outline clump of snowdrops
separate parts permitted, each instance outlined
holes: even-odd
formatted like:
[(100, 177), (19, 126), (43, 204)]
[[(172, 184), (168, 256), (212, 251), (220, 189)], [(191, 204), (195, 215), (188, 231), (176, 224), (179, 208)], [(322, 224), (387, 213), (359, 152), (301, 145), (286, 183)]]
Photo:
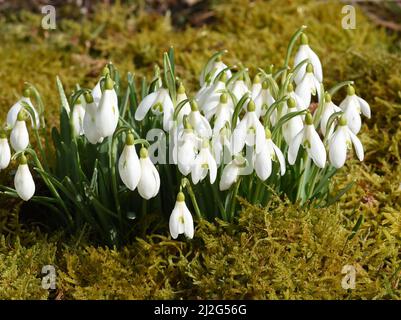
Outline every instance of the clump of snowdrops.
[[(350, 150), (354, 149), (357, 158), (362, 161), (364, 156), (363, 146), (357, 136), (361, 126), (361, 114), (370, 118), (369, 103), (356, 95), (352, 81), (344, 81), (326, 91), (323, 85), (323, 72), (321, 62), (309, 45), (303, 26), (291, 38), (282, 68), (258, 68), (251, 81), (249, 70), (242, 65), (228, 66), (223, 62), (224, 51), (215, 53), (205, 65), (199, 78), (200, 88), (196, 93), (187, 92), (175, 69), (173, 48), (164, 54), (162, 69), (155, 65), (154, 77), (149, 81), (142, 79), (139, 90), (133, 75), (128, 73), (125, 89), (114, 64), (106, 65), (99, 80), (93, 89), (76, 88), (67, 99), (61, 80), (56, 78), (61, 103), (59, 128), (54, 127), (51, 132), (52, 146), (46, 133), (45, 109), (39, 93), (32, 84), (27, 84), (20, 100), (10, 108), (0, 141), (0, 168), (5, 169), (13, 159), (18, 163), (14, 179), (14, 188), (1, 186), (6, 195), (36, 202), (51, 209), (57, 222), (71, 232), (88, 228), (103, 242), (114, 245), (128, 241), (135, 230), (133, 220), (150, 212), (168, 213), (170, 233), (174, 239), (182, 234), (191, 239), (194, 234), (194, 218), (220, 218), (231, 222), (239, 210), (237, 199), (243, 197), (253, 204), (265, 206), (273, 194), (283, 194), (296, 203), (324, 206), (335, 202), (350, 186), (346, 187), (334, 196), (330, 194), (330, 180), (339, 168), (343, 167)], [(346, 95), (338, 106), (333, 102), (332, 97), (340, 98), (339, 90), (346, 87)], [(31, 145), (32, 133), (36, 140), (35, 151)], [(298, 48), (292, 61), (293, 50), (299, 42)], [(39, 182), (41, 186), (40, 192), (34, 191)]]

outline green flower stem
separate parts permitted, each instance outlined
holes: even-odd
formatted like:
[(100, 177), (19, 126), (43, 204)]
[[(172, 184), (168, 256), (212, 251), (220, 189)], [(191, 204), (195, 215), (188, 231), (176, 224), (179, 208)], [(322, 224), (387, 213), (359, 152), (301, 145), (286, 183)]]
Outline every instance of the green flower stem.
[(302, 176), (299, 184), (297, 193), (296, 200), (301, 200), (301, 205), (303, 205), (306, 199), (305, 198), (305, 185), (307, 181), (307, 179), (309, 175), (309, 169), (311, 161), (311, 160), (307, 153), (305, 151), (304, 160), (304, 164)]
[(229, 216), (230, 221), (232, 221), (234, 217), (236, 206), (237, 197), (240, 185), (242, 181), (242, 179), (240, 176), (235, 184), (234, 189), (232, 192), (231, 202)]
[(111, 175), (112, 189), (114, 200), (116, 205), (116, 209), (119, 219), (119, 220), (121, 224), (123, 219), (122, 219), (120, 202), (119, 201), (117, 184), (116, 165), (116, 144), (117, 140), (118, 140), (116, 135), (112, 135), (114, 136), (108, 141), (109, 145), (109, 166), (111, 169)]
[[(297, 40), (301, 35), (303, 31), (307, 28), (306, 26), (302, 26), (297, 30), (291, 38), (288, 46), (285, 60), (284, 67), (285, 68), (287, 68), (289, 66), (289, 62), (292, 52), (294, 46)], [(287, 71), (286, 69), (283, 73), (282, 79), (282, 83), (283, 85), (287, 76)]]
[(202, 215), (199, 208), (195, 195), (192, 188), (191, 183), (187, 178), (184, 178), (183, 180), (182, 186), (187, 188), (188, 193), (191, 199), (192, 204), (194, 208), (196, 214), (199, 219), (202, 219)]
[[(29, 153), (33, 158), (36, 166), (39, 170), (39, 173), (44, 181), (48, 187), (50, 191), (57, 200), (67, 215), (70, 226), (74, 225), (73, 224), (73, 219), (69, 211), (61, 197), (53, 184), (42, 172), (46, 172), (43, 168), (43, 167), (36, 153), (33, 149), (28, 148), (23, 151)], [(15, 153), (14, 157), (18, 157), (16, 156), (23, 152)]]

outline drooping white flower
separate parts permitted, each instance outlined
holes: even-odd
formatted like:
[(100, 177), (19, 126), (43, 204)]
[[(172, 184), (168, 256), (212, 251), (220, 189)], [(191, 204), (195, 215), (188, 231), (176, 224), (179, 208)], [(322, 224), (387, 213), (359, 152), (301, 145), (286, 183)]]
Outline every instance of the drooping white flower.
[(192, 239), (194, 234), (194, 229), (193, 220), (192, 216), (185, 203), (185, 197), (183, 193), (179, 192), (177, 196), (177, 200), (174, 208), (170, 216), (169, 223), (169, 227), (170, 233), (173, 239), (177, 239), (178, 235), (183, 234), (190, 239)]
[(209, 142), (207, 139), (203, 139), (202, 147), (195, 160), (192, 167), (191, 174), (192, 180), (194, 184), (196, 184), (204, 179), (209, 172), (209, 180), (212, 185), (215, 182), (217, 174), (217, 165), (215, 159), (210, 151)]
[(305, 126), (294, 138), (289, 144), (288, 156), (288, 160), (289, 164), (293, 165), (295, 163), (298, 153), (301, 143), (306, 150), (308, 155), (318, 167), (323, 168), (325, 167), (326, 159), (326, 151), (324, 145), (314, 127), (312, 117), (310, 113), (307, 113), (305, 117)]
[(97, 106), (98, 105), (100, 101), (102, 96), (101, 83), (106, 77), (106, 76), (110, 74), (110, 71), (107, 65), (103, 68), (102, 73), (102, 75), (97, 83), (94, 88), (93, 88), (91, 93), (94, 101), (95, 102)]
[(300, 110), (304, 110), (308, 108), (311, 102), (311, 97), (317, 94), (320, 102), (321, 96), (320, 98), (321, 92), (321, 85), (315, 76), (313, 72), (313, 65), (309, 62), (306, 67), (306, 72), (301, 80), (298, 84), (294, 92), (299, 96)]
[(200, 146), (200, 140), (195, 134), (191, 126), (188, 121), (184, 120), (185, 122), (185, 127), (178, 140), (177, 146), (174, 150), (174, 156), (176, 157), (175, 161), (178, 165), (179, 171), (185, 176), (190, 173)]
[(164, 88), (159, 88), (158, 90), (149, 94), (142, 100), (137, 109), (135, 113), (135, 119), (138, 121), (142, 121), (150, 109), (155, 115), (159, 115), (163, 114), (163, 128), (165, 131), (169, 131), (173, 125), (173, 121), (174, 108), (173, 103), (169, 94), (168, 90)]
[(236, 98), (238, 102), (245, 94), (250, 92), (249, 89), (244, 80), (244, 76), (242, 74), (234, 83), (231, 90)]
[(262, 84), (261, 79), (259, 74), (256, 74), (253, 80), (251, 91), (251, 97), (255, 102), (256, 105), (256, 101), (255, 100), (258, 95), (259, 95), (262, 89)]
[(32, 117), (30, 113), (29, 112), (29, 116), (31, 119), (31, 123), (33, 128), (39, 128), (40, 126), (40, 122), (39, 115), (32, 103), (30, 97), (31, 92), (29, 88), (26, 88), (23, 92), (23, 96), (11, 107), (7, 115), (7, 125), (11, 128), (13, 128), (17, 120), (18, 115), (22, 108), (23, 110), (24, 108), (23, 103), (25, 103), (31, 107), (35, 115), (35, 120), (36, 121), (35, 125)]
[[(308, 39), (306, 35), (302, 33), (301, 38), (301, 45), (298, 51), (295, 56), (294, 63), (294, 68), (301, 62), (306, 59), (313, 65), (314, 75), (320, 83), (323, 81), (323, 77), (322, 66), (319, 58), (313, 50), (309, 47), (308, 43)], [(295, 80), (296, 84), (299, 84), (304, 76), (305, 75), (306, 67), (307, 66), (303, 65), (295, 76)]]
[(330, 137), (334, 130), (334, 126), (332, 125), (329, 131), (330, 132), (326, 132), (326, 128), (328, 123), (328, 121), (332, 114), (333, 114), (342, 110), (339, 107), (333, 103), (331, 99), (331, 95), (329, 93), (325, 93), (323, 108), (320, 121), (320, 127), (322, 132), (324, 136), (326, 136)]
[(220, 95), (220, 101), (217, 107), (217, 108), (214, 119), (213, 134), (214, 135), (218, 134), (221, 130), (227, 123), (231, 126), (231, 123), (234, 110), (233, 109), (228, 103), (228, 97), (226, 93), (224, 93)]
[[(183, 121), (184, 116), (189, 114), (191, 110), (191, 108), (189, 102), (186, 102), (182, 107), (178, 113), (177, 119), (179, 124), (181, 124)], [(180, 84), (177, 91), (177, 105), (181, 103), (183, 101), (187, 99), (187, 96), (185, 92), (185, 88), (181, 82)]]
[(28, 147), (29, 143), (29, 134), (26, 126), (25, 117), (25, 111), (21, 110), (18, 115), (17, 120), (11, 132), (10, 139), (11, 145), (13, 149), (17, 152), (25, 150)]
[[(210, 120), (216, 112), (216, 110), (220, 100), (220, 97), (223, 91), (226, 90), (226, 75), (227, 74), (223, 73), (216, 83), (210, 85), (207, 90), (206, 89), (202, 95), (197, 95), (196, 101), (197, 101), (199, 108), (204, 114), (207, 120)], [(229, 103), (232, 104), (230, 99)]]
[(221, 178), (219, 183), (219, 187), (220, 191), (224, 191), (229, 189), (238, 179), (239, 176), (242, 168), (246, 165), (246, 159), (240, 155), (236, 155), (238, 156), (235, 156), (233, 160), (232, 160), (224, 167)]
[(35, 192), (35, 184), (33, 178), (31, 174), (28, 166), (26, 157), (22, 154), (20, 157), (19, 165), (16, 172), (14, 179), (14, 183), (15, 189), (17, 193), (22, 200), (27, 201), (31, 199)]
[(271, 138), (271, 134), (270, 130), (266, 127), (265, 134), (265, 140), (260, 152), (255, 155), (254, 163), (255, 171), (258, 177), (264, 182), (271, 174), (272, 170), (272, 161), (278, 160), (280, 167), (280, 171), (281, 175), (284, 175), (286, 167), (285, 166), (285, 160), (283, 155), (281, 151), (274, 143)]
[(344, 111), (344, 114), (348, 124), (348, 126), (355, 135), (360, 131), (361, 125), (361, 116), (360, 118), (361, 111), (364, 116), (371, 118), (371, 112), (369, 104), (363, 99), (359, 97), (355, 94), (355, 90), (353, 86), (348, 86), (347, 91), (347, 96), (341, 103), (339, 107)]
[(127, 136), (125, 145), (122, 153), (119, 159), (118, 165), (118, 169), (120, 177), (126, 187), (132, 191), (135, 190), (139, 182), (141, 175), (141, 167), (139, 159), (135, 149), (134, 141), (134, 137), (132, 133), (128, 133)]
[(118, 105), (114, 88), (114, 84), (112, 79), (108, 75), (105, 80), (104, 89), (103, 93), (96, 111), (95, 121), (96, 127), (99, 133), (103, 137), (108, 137), (113, 135), (116, 129), (118, 123), (119, 113)]
[(4, 134), (6, 133), (1, 133), (0, 136), (0, 170), (7, 168), (10, 162), (11, 156), (11, 152), (6, 135)]
[(357, 156), (360, 161), (362, 161), (364, 157), (364, 152), (362, 144), (358, 138), (347, 125), (347, 120), (344, 115), (340, 119), (336, 130), (331, 137), (329, 141), (329, 159), (332, 165), (337, 168), (341, 168), (344, 164), (346, 159), (347, 149), (351, 149), (353, 144)]
[(218, 56), (216, 60), (211, 65), (207, 67), (201, 75), (199, 81), (200, 79), (200, 85), (202, 86), (207, 82), (211, 83), (215, 80), (216, 76), (220, 74), (222, 71), (226, 69), (224, 73), (228, 74), (227, 75), (229, 79), (232, 75), (231, 71), (227, 68), (227, 65), (222, 62), (221, 56)]
[(264, 128), (257, 116), (255, 110), (255, 103), (251, 99), (247, 106), (247, 111), (242, 119), (235, 129), (233, 133), (233, 153), (237, 154), (242, 151), (245, 145), (251, 146), (255, 146), (256, 153), (259, 153), (263, 143), (265, 137), (265, 133)]
[(83, 121), (83, 128), (84, 134), (88, 141), (92, 144), (101, 143), (103, 139), (96, 126), (96, 122), (95, 122), (97, 110), (97, 106), (92, 95), (87, 91), (84, 95), (86, 103), (86, 107), (84, 116)]
[(72, 115), (72, 119), (74, 134), (76, 136), (85, 134), (84, 133), (84, 127), (83, 125), (85, 113), (85, 109), (81, 101), (77, 101), (73, 108)]
[(190, 124), (200, 138), (210, 138), (212, 135), (212, 130), (209, 122), (200, 112), (198, 108), (198, 104), (193, 99), (190, 104), (191, 108), (191, 112), (189, 113), (188, 118)]
[[(264, 116), (267, 110), (275, 101), (270, 91), (269, 86), (267, 81), (262, 82), (262, 88), (257, 96), (254, 101), (255, 103), (255, 112), (258, 118)], [(276, 110), (272, 113), (271, 120), (273, 124), (274, 125), (276, 121), (277, 112)]]
[[(300, 115), (296, 115), (298, 116), (293, 117), (283, 124), (282, 128), (282, 132), (285, 140), (288, 145), (292, 142), (295, 137), (303, 128), (303, 123), (302, 118)], [(295, 99), (291, 98), (290, 97), (287, 101), (286, 115), (293, 112), (297, 112), (297, 105)]]
[(140, 166), (141, 176), (138, 185), (138, 191), (142, 198), (148, 200), (154, 197), (158, 194), (160, 187), (160, 177), (158, 172), (148, 155), (148, 152), (146, 148), (142, 147), (140, 151)]

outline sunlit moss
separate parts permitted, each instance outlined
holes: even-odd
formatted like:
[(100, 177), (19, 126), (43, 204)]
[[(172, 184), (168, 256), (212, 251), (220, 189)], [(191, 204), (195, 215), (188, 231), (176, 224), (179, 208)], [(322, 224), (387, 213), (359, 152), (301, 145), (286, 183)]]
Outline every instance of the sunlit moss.
[[(0, 116), (4, 118), (9, 107), (18, 97), (26, 80), (34, 83), (43, 95), (50, 123), (56, 123), (59, 105), (54, 76), (59, 74), (69, 91), (76, 82), (92, 88), (104, 64), (111, 60), (124, 73), (131, 70), (139, 78), (152, 72), (154, 61), (161, 63), (161, 55), (171, 45), (175, 46), (177, 73), (191, 93), (197, 86), (197, 75), (209, 55), (218, 50), (228, 49), (224, 59), (231, 65), (243, 60), (254, 75), (257, 66), (282, 65), (288, 39), (299, 26), (306, 25), (311, 45), (321, 58), (327, 88), (340, 80), (355, 80), (357, 92), (371, 104), (373, 119), (365, 121), (360, 136), (366, 150), (364, 163), (351, 159), (335, 178), (333, 193), (353, 180), (356, 184), (337, 204), (325, 209), (311, 207), (302, 209), (278, 197), (274, 198), (267, 208), (256, 208), (243, 201), (244, 208), (236, 226), (219, 221), (213, 222), (199, 221), (193, 241), (172, 241), (168, 236), (166, 221), (154, 230), (150, 216), (138, 232), (139, 238), (130, 245), (119, 250), (93, 247), (78, 235), (76, 240), (57, 238), (48, 240), (36, 230), (29, 230), (18, 221), (19, 202), (1, 199), (3, 207), (11, 209), (0, 211), (0, 231), (4, 236), (0, 248), (0, 298), (49, 298), (48, 292), (40, 288), (40, 269), (45, 264), (55, 264), (58, 271), (58, 291), (63, 298), (135, 299), (142, 298), (240, 298), (299, 299), (400, 298), (401, 192), (401, 117), (401, 55), (395, 43), (396, 36), (376, 27), (358, 11), (356, 30), (342, 30), (341, 3), (294, 0), (254, 1), (237, 0), (220, 2), (213, 7), (216, 23), (196, 29), (174, 30), (169, 18), (143, 12), (137, 7), (114, 6), (110, 7), (99, 6), (91, 21), (60, 19), (57, 30), (46, 32), (40, 28), (40, 15), (24, 12), (0, 21), (1, 61), (0, 75), (2, 92), (0, 96)], [(356, 289), (348, 292), (341, 287), (341, 268), (346, 264), (354, 265), (357, 271)], [(365, 220), (351, 240), (347, 240), (361, 214)], [(339, 92), (332, 100), (339, 102), (346, 92)], [(8, 171), (1, 179), (11, 180)]]

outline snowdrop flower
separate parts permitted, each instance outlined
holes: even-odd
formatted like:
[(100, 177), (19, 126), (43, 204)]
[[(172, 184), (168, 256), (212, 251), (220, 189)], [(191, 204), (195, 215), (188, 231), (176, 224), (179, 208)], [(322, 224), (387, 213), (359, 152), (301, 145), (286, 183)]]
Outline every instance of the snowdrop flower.
[(326, 159), (326, 151), (324, 145), (315, 129), (313, 123), (312, 115), (308, 112), (305, 117), (305, 126), (295, 137), (289, 144), (288, 156), (288, 160), (289, 164), (293, 165), (295, 163), (298, 153), (301, 143), (306, 150), (308, 155), (318, 167), (323, 168), (325, 167)]
[(15, 189), (17, 193), (22, 200), (27, 201), (34, 195), (35, 191), (35, 184), (27, 163), (27, 159), (24, 155), (20, 155), (19, 165), (14, 178), (14, 183)]
[(331, 95), (328, 93), (326, 93), (324, 99), (323, 109), (320, 121), (320, 127), (322, 132), (324, 136), (326, 136), (330, 137), (334, 130), (334, 128), (332, 125), (331, 127), (329, 131), (330, 132), (326, 132), (327, 123), (332, 114), (333, 114), (342, 110), (339, 107), (333, 103), (331, 99)]
[(148, 200), (154, 197), (158, 194), (160, 186), (160, 177), (158, 172), (156, 168), (148, 156), (148, 152), (146, 148), (142, 147), (140, 151), (140, 170), (141, 174), (140, 179), (138, 185), (138, 191), (142, 198)]
[(7, 138), (5, 133), (1, 133), (0, 136), (0, 170), (7, 168), (10, 162), (11, 157), (11, 153)]
[(232, 87), (232, 92), (238, 101), (247, 93), (249, 93), (249, 90), (244, 80), (244, 76), (242, 74), (234, 83)]
[(313, 65), (309, 62), (306, 67), (306, 72), (301, 80), (296, 87), (295, 92), (299, 97), (300, 107), (302, 111), (308, 108), (310, 104), (312, 94), (314, 97), (317, 93), (320, 102), (321, 85), (315, 76), (313, 72)]
[(220, 95), (220, 101), (217, 107), (217, 109), (215, 115), (214, 125), (213, 130), (213, 135), (217, 135), (220, 131), (226, 124), (227, 123), (231, 126), (232, 117), (234, 111), (228, 103), (228, 97), (226, 93), (224, 93)]
[(329, 144), (329, 158), (332, 165), (336, 168), (341, 168), (344, 164), (346, 159), (347, 149), (351, 149), (353, 144), (357, 156), (360, 161), (362, 161), (364, 157), (364, 152), (363, 147), (360, 141), (357, 137), (347, 125), (347, 120), (344, 114), (340, 119), (338, 126), (336, 130), (330, 139)]
[(225, 74), (226, 72), (229, 79), (232, 75), (231, 71), (227, 68), (227, 65), (222, 62), (222, 60), (221, 56), (218, 56), (215, 62), (208, 68), (205, 71), (200, 77), (200, 85), (202, 86), (207, 82), (211, 83), (215, 80), (216, 76), (220, 73), (225, 69), (226, 69)]
[(194, 129), (197, 134), (202, 138), (210, 138), (212, 135), (212, 130), (210, 124), (206, 118), (201, 114), (198, 108), (198, 106), (195, 100), (192, 100), (190, 104), (191, 108), (191, 112), (189, 113), (188, 118), (189, 122)]
[[(184, 116), (189, 114), (191, 110), (191, 108), (189, 102), (188, 102), (184, 104), (184, 105), (180, 110), (177, 117), (178, 123), (182, 124)], [(183, 101), (187, 99), (187, 96), (185, 92), (185, 88), (181, 82), (180, 84), (177, 91), (177, 105), (181, 103)]]
[(219, 183), (219, 187), (220, 191), (224, 191), (227, 190), (237, 181), (240, 174), (242, 168), (245, 167), (246, 163), (246, 159), (240, 155), (237, 155), (234, 159), (227, 164), (223, 170), (221, 178)]
[(39, 115), (32, 103), (30, 99), (31, 92), (29, 88), (25, 88), (23, 92), (23, 96), (11, 107), (7, 115), (7, 123), (10, 128), (13, 128), (17, 120), (18, 115), (22, 108), (23, 110), (24, 108), (23, 103), (25, 103), (29, 105), (32, 109), (35, 115), (36, 127), (34, 124), (33, 119), (30, 113), (29, 114), (31, 121), (32, 127), (37, 128), (41, 127), (40, 126), (40, 122)]
[[(295, 56), (294, 63), (295, 68), (300, 62), (306, 59), (309, 59), (309, 62), (313, 65), (314, 75), (319, 82), (323, 82), (323, 77), (322, 66), (320, 60), (314, 51), (309, 47), (308, 42), (308, 38), (305, 34), (301, 34), (301, 45), (298, 51)], [(303, 65), (295, 76), (295, 80), (296, 84), (299, 84), (304, 76), (305, 75), (306, 67), (307, 66)]]
[(177, 200), (176, 201), (175, 206), (170, 216), (169, 223), (169, 227), (170, 233), (173, 239), (177, 238), (179, 234), (183, 234), (190, 239), (192, 239), (194, 234), (194, 229), (193, 220), (192, 216), (185, 203), (185, 197), (183, 192), (179, 192), (177, 196)]
[(83, 122), (85, 114), (85, 109), (81, 102), (79, 101), (78, 100), (73, 108), (72, 115), (72, 119), (74, 134), (76, 136), (85, 134), (84, 133)]
[(344, 111), (345, 118), (347, 119), (348, 126), (355, 135), (360, 131), (361, 125), (361, 116), (360, 118), (361, 111), (364, 116), (371, 118), (371, 112), (369, 104), (363, 99), (359, 97), (355, 94), (355, 90), (353, 86), (348, 86), (347, 91), (347, 96), (341, 103), (339, 107)]
[(16, 123), (11, 132), (10, 139), (11, 145), (13, 149), (17, 152), (25, 150), (28, 147), (29, 143), (29, 134), (26, 126), (25, 117), (25, 111), (21, 110), (18, 115)]
[(118, 164), (118, 169), (120, 177), (126, 187), (132, 191), (136, 188), (139, 182), (141, 175), (141, 166), (135, 148), (134, 141), (134, 137), (132, 133), (128, 133), (127, 136), (125, 145), (122, 153), (119, 159)]
[(116, 97), (114, 89), (114, 84), (112, 79), (108, 76), (106, 76), (104, 87), (104, 91), (100, 100), (98, 107), (96, 111), (95, 121), (96, 127), (99, 133), (103, 137), (108, 137), (113, 135), (118, 123), (119, 111)]
[(222, 128), (221, 128), (219, 132), (214, 134), (212, 139), (213, 153), (214, 156), (217, 164), (219, 164), (228, 157), (232, 157), (231, 138), (231, 131), (227, 122), (226, 125)]
[(296, 103), (297, 109), (297, 110), (301, 111), (305, 109), (303, 108), (301, 108), (302, 102), (301, 97), (294, 91), (293, 84), (291, 83), (289, 83), (287, 88), (287, 92), (288, 96), (294, 99)]
[(191, 171), (193, 165), (198, 151), (200, 142), (198, 137), (194, 133), (192, 127), (186, 118), (184, 124), (185, 127), (180, 138), (179, 137), (178, 145), (173, 154), (177, 156), (176, 162), (178, 165), (179, 170), (184, 176), (188, 175)]
[(209, 145), (209, 141), (207, 139), (203, 139), (202, 147), (193, 164), (191, 175), (193, 183), (196, 184), (201, 181), (206, 177), (209, 171), (210, 184), (213, 184), (215, 182), (217, 174), (217, 165), (215, 160), (213, 156), (210, 151)]
[(270, 130), (266, 127), (265, 134), (265, 140), (263, 144), (260, 152), (255, 156), (254, 163), (255, 171), (258, 177), (264, 182), (271, 174), (272, 170), (272, 161), (275, 161), (277, 159), (280, 165), (280, 171), (281, 175), (284, 175), (286, 167), (285, 166), (285, 160), (283, 155), (281, 151), (274, 143), (271, 138), (271, 134)]
[(169, 94), (168, 90), (164, 88), (159, 88), (158, 90), (149, 94), (142, 100), (137, 109), (135, 113), (135, 119), (138, 121), (142, 121), (150, 109), (155, 115), (159, 115), (163, 114), (163, 130), (167, 131), (171, 130), (173, 117), (174, 109), (173, 103)]
[(98, 105), (101, 99), (102, 94), (101, 85), (101, 81), (106, 78), (107, 74), (108, 76), (110, 72), (108, 67), (106, 66), (105, 66), (102, 71), (102, 75), (101, 77), (95, 86), (92, 91), (92, 95), (96, 105)]
[(103, 140), (103, 138), (99, 132), (96, 126), (95, 119), (96, 118), (97, 106), (92, 95), (88, 92), (87, 91), (84, 95), (86, 103), (86, 109), (84, 114), (83, 123), (83, 130), (84, 134), (88, 141), (92, 144), (101, 143)]
[(233, 133), (233, 150), (234, 154), (238, 154), (244, 148), (245, 144), (249, 146), (255, 146), (256, 150), (256, 153), (259, 153), (265, 137), (264, 127), (260, 122), (256, 114), (255, 109), (255, 103), (251, 99), (247, 106), (247, 112), (242, 119), (235, 129)]
[[(255, 112), (258, 118), (265, 115), (265, 114), (267, 110), (275, 101), (270, 91), (269, 86), (267, 81), (262, 82), (262, 87), (259, 94), (257, 96), (254, 101), (255, 103)], [(277, 114), (278, 113), (275, 109), (272, 115), (271, 120), (274, 120), (273, 125), (275, 122), (275, 118)]]
[(260, 75), (258, 74), (256, 74), (253, 81), (251, 91), (251, 97), (254, 101), (256, 98), (260, 93), (262, 89), (262, 85)]
[(211, 85), (198, 99), (195, 99), (198, 103), (200, 110), (204, 113), (207, 120), (211, 119), (215, 113), (218, 105), (221, 93), (226, 89), (226, 75), (224, 72), (216, 83)]
[[(295, 137), (303, 128), (303, 123), (302, 118), (300, 115), (296, 115), (298, 116), (293, 117), (285, 123), (283, 124), (282, 128), (282, 132), (285, 140), (288, 145), (292, 142)], [(287, 101), (287, 114), (293, 112), (298, 112), (297, 107), (295, 99), (291, 98), (290, 97)]]

